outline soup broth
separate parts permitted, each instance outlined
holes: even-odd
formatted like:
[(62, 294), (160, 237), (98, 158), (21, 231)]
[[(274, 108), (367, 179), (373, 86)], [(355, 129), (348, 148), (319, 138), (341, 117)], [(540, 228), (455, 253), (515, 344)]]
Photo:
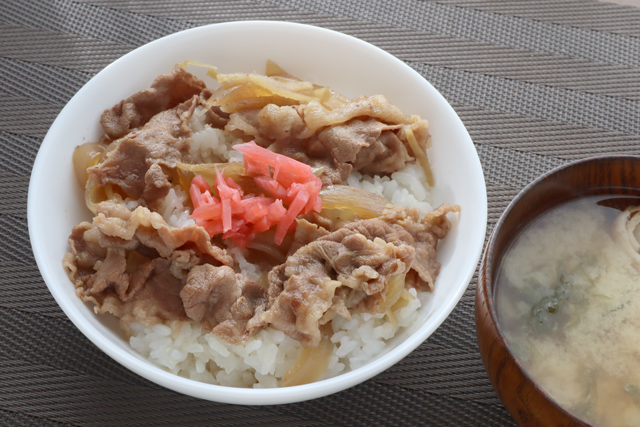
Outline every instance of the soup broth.
[[(498, 315), (502, 329), (516, 357), (529, 376), (563, 407), (592, 424), (604, 426), (640, 426), (640, 293), (640, 256), (637, 249), (630, 241), (637, 242), (640, 237), (640, 226), (634, 231), (627, 219), (635, 213), (610, 207), (623, 199), (613, 200), (609, 197), (589, 197), (569, 202), (545, 213), (530, 224), (515, 240), (505, 254), (499, 270), (495, 287)], [(640, 205), (640, 197), (632, 203)]]

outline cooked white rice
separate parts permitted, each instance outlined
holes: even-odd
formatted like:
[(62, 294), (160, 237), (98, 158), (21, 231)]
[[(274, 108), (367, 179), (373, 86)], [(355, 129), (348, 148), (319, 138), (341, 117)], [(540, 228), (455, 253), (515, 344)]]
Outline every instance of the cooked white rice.
[[(262, 330), (243, 345), (231, 345), (212, 333), (202, 333), (196, 323), (170, 322), (149, 327), (135, 323), (131, 325), (133, 332), (130, 342), (131, 347), (157, 365), (177, 375), (199, 381), (226, 386), (263, 388), (279, 386), (283, 377), (299, 356), (302, 345), (282, 332), (271, 327)], [(383, 352), (389, 340), (400, 330), (414, 323), (418, 316), (418, 310), (429, 294), (410, 289), (413, 299), (393, 313), (397, 322), (394, 326), (384, 313), (375, 315), (366, 313), (354, 314), (351, 319), (336, 317), (331, 323), (334, 333), (331, 340), (334, 344), (333, 354), (327, 370), (321, 379), (326, 379), (362, 366)], [(353, 171), (347, 183), (385, 197), (393, 204), (415, 208), (424, 213), (432, 210), (430, 194), (422, 168), (416, 164), (409, 164), (406, 168), (391, 175), (369, 177)], [(227, 135), (222, 131), (203, 124), (203, 117), (196, 113), (190, 123), (194, 133), (190, 152), (192, 159), (202, 162), (240, 161), (243, 155), (230, 148), (241, 141)], [(170, 225), (179, 226), (191, 223), (188, 209), (184, 206), (188, 196), (177, 186), (170, 191), (162, 203), (160, 212)], [(247, 261), (241, 248), (230, 246), (227, 249), (236, 261), (238, 270), (256, 281), (261, 275), (260, 269)]]
[(231, 161), (237, 161), (242, 159), (242, 154), (235, 150), (230, 150), (231, 146), (245, 141), (236, 138), (220, 129), (214, 128), (209, 125), (204, 123), (205, 116), (202, 112), (202, 107), (198, 107), (195, 111), (190, 120), (190, 126), (193, 133), (190, 149), (190, 155), (195, 163), (215, 163)]
[(346, 182), (351, 186), (362, 188), (368, 191), (384, 197), (392, 203), (398, 206), (404, 206), (417, 209), (424, 214), (433, 210), (431, 203), (431, 196), (424, 172), (421, 166), (416, 163), (414, 164), (408, 164), (404, 169), (394, 173), (390, 177), (386, 176), (364, 176), (357, 171), (353, 171)]
[[(271, 327), (262, 330), (243, 345), (229, 344), (212, 333), (202, 333), (197, 324), (174, 322), (147, 327), (135, 323), (131, 325), (135, 334), (129, 339), (132, 348), (159, 366), (174, 374), (195, 380), (218, 385), (256, 388), (277, 387), (286, 373), (298, 357), (302, 348), (300, 343)], [(329, 378), (363, 365), (381, 353), (386, 347), (386, 341), (391, 338), (401, 329), (415, 322), (421, 302), (415, 290), (411, 288), (410, 292), (414, 298), (405, 306), (394, 311), (397, 322), (395, 326), (382, 314), (373, 315), (365, 313), (353, 315), (351, 319), (336, 318), (332, 321), (334, 350), (327, 370), (321, 379)]]
[(187, 195), (179, 185), (171, 189), (170, 189), (168, 194), (162, 201), (159, 210), (167, 224), (172, 226), (179, 227), (195, 223), (195, 221), (189, 218), (190, 212), (189, 208), (184, 206), (187, 199)]

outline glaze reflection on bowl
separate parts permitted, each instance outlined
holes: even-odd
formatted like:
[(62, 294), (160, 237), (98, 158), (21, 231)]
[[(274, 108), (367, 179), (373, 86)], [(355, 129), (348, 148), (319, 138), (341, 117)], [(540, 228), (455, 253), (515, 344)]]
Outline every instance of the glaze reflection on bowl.
[[(36, 261), (49, 290), (68, 317), (89, 340), (122, 365), (153, 382), (185, 394), (215, 401), (240, 404), (279, 404), (311, 399), (337, 392), (360, 383), (390, 367), (420, 345), (448, 316), (462, 296), (475, 270), (482, 251), (486, 229), (486, 191), (481, 165), (473, 144), (462, 122), (448, 103), (422, 76), (400, 60), (372, 45), (341, 33), (307, 25), (279, 22), (246, 21), (211, 25), (180, 32), (152, 42), (122, 57), (92, 78), (69, 102), (52, 125), (42, 144), (34, 165), (29, 188), (28, 217), (30, 237)], [(107, 316), (98, 316), (76, 296), (61, 262), (68, 247), (67, 240), (73, 225), (90, 218), (84, 204), (82, 192), (75, 182), (71, 157), (75, 146), (100, 138), (99, 116), (102, 112), (137, 91), (147, 88), (158, 75), (168, 72), (178, 63), (189, 60), (215, 65), (222, 72), (264, 72), (265, 63), (269, 58), (299, 78), (331, 87), (349, 97), (382, 93), (402, 110), (429, 119), (433, 143), (429, 153), (438, 187), (433, 195), (435, 205), (446, 202), (460, 205), (463, 213), (439, 249), (438, 259), (443, 265), (429, 304), (422, 307), (417, 322), (393, 338), (382, 354), (358, 369), (330, 379), (296, 387), (273, 389), (245, 389), (211, 385), (183, 378), (163, 370), (136, 353), (122, 337), (119, 330)]]
[(604, 156), (574, 162), (556, 169), (544, 175), (526, 187), (510, 204), (494, 227), (482, 261), (480, 278), (476, 292), (476, 303), (475, 316), (478, 342), (484, 365), (494, 389), (506, 408), (521, 426), (586, 426), (590, 425), (564, 409), (533, 380), (514, 356), (513, 345), (506, 341), (504, 326), (500, 325), (496, 302), (498, 273), (507, 251), (521, 232), (538, 217), (566, 202), (593, 196), (610, 196), (620, 201), (633, 200), (640, 196), (640, 156)]

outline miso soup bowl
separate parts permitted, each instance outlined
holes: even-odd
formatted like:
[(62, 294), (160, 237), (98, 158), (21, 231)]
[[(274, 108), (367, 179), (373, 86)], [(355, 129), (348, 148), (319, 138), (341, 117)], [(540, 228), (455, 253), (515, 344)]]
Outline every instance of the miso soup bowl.
[[(33, 168), (28, 196), (28, 225), (34, 255), (45, 282), (61, 308), (75, 325), (90, 341), (123, 366), (151, 381), (181, 393), (218, 402), (257, 405), (280, 404), (316, 398), (337, 392), (365, 381), (393, 365), (425, 341), (447, 317), (459, 301), (476, 269), (481, 254), (486, 232), (487, 205), (484, 178), (477, 152), (461, 120), (441, 94), (416, 71), (390, 54), (368, 43), (341, 33), (308, 25), (270, 21), (241, 21), (204, 26), (173, 34), (140, 47), (114, 62), (91, 79), (69, 102), (56, 119), (42, 143)], [(439, 247), (438, 260), (443, 264), (434, 291), (420, 309), (418, 321), (391, 339), (383, 352), (362, 367), (330, 379), (300, 386), (274, 389), (248, 389), (211, 385), (174, 375), (153, 364), (133, 350), (118, 328), (116, 319), (94, 314), (91, 306), (80, 301), (62, 267), (62, 259), (68, 248), (68, 237), (74, 225), (91, 217), (84, 203), (83, 190), (77, 185), (72, 166), (72, 154), (75, 146), (101, 137), (99, 118), (101, 113), (135, 92), (146, 89), (158, 75), (171, 71), (175, 65), (186, 59), (217, 66), (221, 72), (265, 72), (266, 60), (273, 60), (290, 73), (302, 79), (331, 87), (349, 97), (381, 93), (408, 114), (416, 114), (429, 120), (433, 146), (428, 152), (437, 185), (432, 194), (434, 205), (446, 202), (461, 205), (462, 215), (453, 215), (453, 229)], [(204, 69), (191, 66), (187, 69), (213, 85)]]
[(619, 196), (640, 196), (640, 156), (601, 156), (573, 162), (555, 169), (540, 177), (522, 190), (510, 204), (494, 227), (483, 257), (478, 285), (476, 290), (475, 315), (477, 337), (484, 365), (495, 391), (506, 408), (522, 427), (583, 426), (590, 425), (564, 409), (543, 390), (539, 387), (518, 362), (503, 334), (496, 309), (496, 281), (499, 267), (507, 249), (524, 228), (536, 218), (551, 209), (570, 200), (590, 196), (606, 195)]

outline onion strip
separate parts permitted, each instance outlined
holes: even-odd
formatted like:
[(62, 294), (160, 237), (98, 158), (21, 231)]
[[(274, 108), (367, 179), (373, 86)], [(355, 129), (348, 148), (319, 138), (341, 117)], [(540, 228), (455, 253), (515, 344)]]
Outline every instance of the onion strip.
[(378, 312), (382, 313), (386, 312), (392, 308), (400, 299), (405, 289), (405, 278), (406, 274), (397, 274), (389, 278), (387, 285), (387, 290), (382, 300), (379, 304), (378, 308)]
[(207, 68), (207, 75), (212, 78), (217, 79), (217, 75), (219, 74), (217, 67), (211, 65), (196, 61), (192, 60), (186, 60), (176, 64), (175, 68), (181, 68), (186, 70), (187, 66), (191, 65), (199, 67)]
[(313, 348), (303, 348), (298, 358), (290, 369), (286, 373), (282, 381), (282, 386), (287, 387), (308, 384), (317, 381), (324, 374), (328, 367), (330, 362), (334, 347), (329, 335), (325, 334), (317, 347)]
[(364, 219), (369, 219), (378, 217), (382, 215), (384, 209), (389, 201), (383, 197), (375, 194), (363, 189), (346, 185), (331, 185), (329, 186), (324, 186), (320, 192), (323, 203), (323, 209), (331, 210), (329, 209), (346, 210)]
[(408, 144), (411, 149), (413, 153), (415, 158), (417, 159), (425, 173), (426, 179), (430, 187), (434, 187), (434, 179), (429, 161), (425, 151), (419, 145), (413, 132), (409, 127), (405, 127), (405, 135), (407, 139)]

